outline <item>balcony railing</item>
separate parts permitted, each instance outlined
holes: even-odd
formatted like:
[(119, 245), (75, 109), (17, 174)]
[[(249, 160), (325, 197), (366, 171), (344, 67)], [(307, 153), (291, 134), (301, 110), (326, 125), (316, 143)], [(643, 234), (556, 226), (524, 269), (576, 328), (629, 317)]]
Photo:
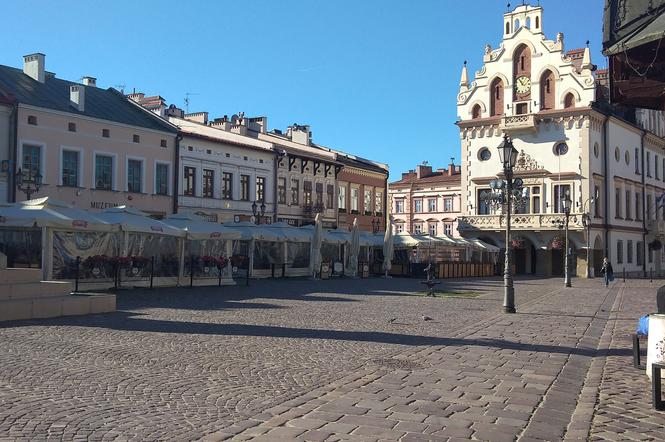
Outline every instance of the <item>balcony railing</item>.
[[(511, 228), (517, 230), (559, 230), (565, 226), (565, 214), (513, 214), (511, 217)], [(504, 229), (506, 220), (504, 215), (473, 215), (457, 217), (459, 230), (497, 230)], [(582, 218), (582, 214), (570, 214), (569, 225), (569, 230), (583, 230)]]
[(505, 132), (516, 131), (532, 131), (536, 129), (536, 122), (534, 114), (521, 114), (523, 115), (505, 116), (502, 118), (500, 126), (501, 130)]

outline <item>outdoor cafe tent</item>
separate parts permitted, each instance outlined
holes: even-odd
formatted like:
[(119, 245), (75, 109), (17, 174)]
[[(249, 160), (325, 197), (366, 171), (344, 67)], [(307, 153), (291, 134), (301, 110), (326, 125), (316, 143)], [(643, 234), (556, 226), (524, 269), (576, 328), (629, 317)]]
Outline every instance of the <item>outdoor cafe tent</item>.
[(65, 279), (74, 277), (77, 256), (84, 257), (99, 254), (113, 254), (117, 248), (117, 237), (113, 232), (118, 230), (118, 226), (104, 221), (89, 212), (70, 206), (63, 202), (47, 197), (6, 205), (0, 207), (0, 242), (2, 251), (7, 254), (12, 266), (16, 255), (33, 256), (35, 260), (41, 262), (42, 279)]
[[(157, 285), (174, 284), (179, 282), (182, 255), (184, 248), (184, 242), (187, 232), (181, 229), (149, 217), (146, 213), (134, 208), (125, 206), (120, 206), (104, 210), (96, 216), (107, 222), (119, 225), (122, 233), (121, 240), (120, 255), (126, 257), (136, 257), (142, 261), (149, 260), (154, 256), (154, 274)], [(141, 273), (145, 277), (145, 272)]]

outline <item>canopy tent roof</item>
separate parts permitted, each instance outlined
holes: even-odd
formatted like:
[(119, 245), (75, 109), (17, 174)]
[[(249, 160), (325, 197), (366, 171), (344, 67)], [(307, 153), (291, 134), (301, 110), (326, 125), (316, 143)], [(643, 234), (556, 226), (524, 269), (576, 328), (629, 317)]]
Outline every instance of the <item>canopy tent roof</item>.
[(175, 214), (162, 221), (173, 228), (185, 230), (188, 239), (195, 240), (206, 240), (210, 239), (227, 240), (241, 239), (241, 233), (217, 223), (207, 222), (197, 219), (185, 214)]
[(412, 234), (405, 232), (400, 232), (394, 236), (394, 243), (396, 247), (413, 247), (421, 245), (435, 244), (439, 245), (447, 242), (437, 237), (433, 237), (428, 235), (424, 235)]
[(118, 230), (118, 226), (84, 210), (72, 207), (61, 201), (56, 200), (49, 197), (46, 197), (7, 205), (0, 207), (0, 227), (48, 227), (59, 230), (90, 231), (111, 231)]
[(104, 221), (120, 225), (121, 230), (129, 232), (134, 232), (152, 234), (158, 234), (182, 237), (186, 237), (186, 231), (169, 225), (163, 222), (149, 217), (146, 213), (134, 208), (125, 206), (120, 206), (112, 208), (106, 209), (102, 212), (95, 215)]
[(300, 231), (301, 229), (294, 228), (285, 223), (264, 224), (259, 225), (249, 222), (237, 222), (239, 223), (225, 224), (226, 228), (239, 232), (242, 240), (250, 240), (274, 242), (288, 241), (295, 242), (309, 242), (311, 239), (311, 231)]
[(266, 224), (261, 226), (261, 227), (270, 231), (274, 229), (277, 230), (284, 235), (286, 241), (291, 242), (310, 242), (312, 238), (312, 230), (303, 229), (294, 227), (284, 222), (276, 222), (278, 223)]

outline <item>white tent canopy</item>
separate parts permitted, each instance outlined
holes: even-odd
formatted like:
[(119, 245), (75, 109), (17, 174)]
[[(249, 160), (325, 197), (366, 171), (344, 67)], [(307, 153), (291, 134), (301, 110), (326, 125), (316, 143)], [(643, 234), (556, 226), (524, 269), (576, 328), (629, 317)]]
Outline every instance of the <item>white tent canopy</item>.
[(111, 222), (106, 221), (91, 213), (84, 210), (72, 207), (63, 202), (47, 197), (21, 202), (0, 207), (0, 227), (47, 227), (60, 230), (77, 231), (109, 231), (118, 230), (118, 226)]
[(159, 234), (180, 237), (185, 237), (187, 231), (185, 231), (149, 217), (148, 214), (137, 209), (125, 206), (110, 208), (95, 216), (109, 223), (119, 224), (122, 231), (152, 234)]
[(184, 214), (175, 214), (162, 221), (169, 226), (186, 231), (188, 239), (195, 240), (232, 240), (241, 239), (242, 235), (240, 231), (228, 228), (220, 224), (202, 221), (195, 219), (188, 215)]

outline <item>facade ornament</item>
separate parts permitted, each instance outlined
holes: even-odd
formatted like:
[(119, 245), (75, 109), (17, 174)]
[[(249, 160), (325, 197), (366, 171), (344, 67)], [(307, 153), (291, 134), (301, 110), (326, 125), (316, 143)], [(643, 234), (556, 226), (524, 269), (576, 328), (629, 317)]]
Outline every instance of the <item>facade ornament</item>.
[(563, 44), (564, 38), (564, 34), (562, 32), (558, 32), (556, 38), (556, 43), (559, 44)]
[(492, 49), (490, 44), (486, 44), (485, 47), (485, 55), (489, 55), (490, 54)]
[(537, 161), (533, 159), (527, 154), (522, 150), (521, 150), (514, 168), (515, 171), (527, 171), (540, 170), (541, 168)]

